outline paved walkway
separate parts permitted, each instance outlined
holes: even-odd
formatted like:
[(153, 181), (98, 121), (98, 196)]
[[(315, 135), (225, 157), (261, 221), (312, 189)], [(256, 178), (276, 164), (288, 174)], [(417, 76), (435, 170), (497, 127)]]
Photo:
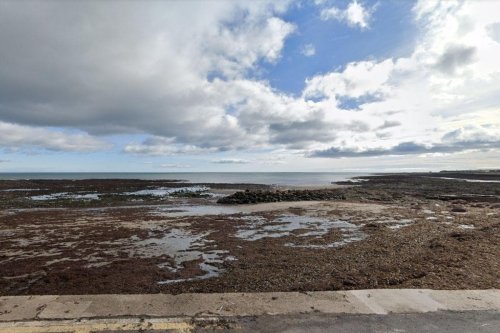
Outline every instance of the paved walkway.
[[(465, 313), (474, 318), (481, 315), (488, 317), (483, 332), (490, 332), (488, 327), (497, 325), (500, 312), (500, 290), (472, 290), (456, 291), (401, 289), (385, 290), (368, 290), (294, 293), (245, 293), (169, 295), (165, 294), (135, 295), (27, 296), (8, 296), (0, 297), (0, 333), (51, 332), (137, 332), (141, 330), (164, 332), (189, 332), (216, 329), (234, 329), (227, 323), (232, 322), (242, 331), (246, 328), (253, 330), (241, 317), (256, 318), (250, 323), (257, 323), (280, 318), (276, 323), (299, 325), (295, 331), (302, 332), (299, 328), (313, 323), (313, 318), (321, 318), (318, 332), (323, 332), (320, 328), (340, 322), (332, 318), (344, 318), (343, 320), (356, 316), (366, 318), (381, 318), (382, 322), (400, 314), (407, 320), (410, 329), (415, 321), (424, 320), (433, 313), (455, 315)], [(477, 322), (469, 320), (464, 327), (476, 327)], [(289, 318), (302, 318), (302, 322), (292, 323)], [(496, 331), (500, 331), (500, 327), (495, 327)], [(380, 332), (391, 332), (389, 329)]]

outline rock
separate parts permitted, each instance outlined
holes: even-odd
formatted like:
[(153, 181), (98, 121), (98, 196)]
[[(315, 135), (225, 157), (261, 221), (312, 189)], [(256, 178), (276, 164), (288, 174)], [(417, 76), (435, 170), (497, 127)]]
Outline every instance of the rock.
[(437, 249), (444, 249), (446, 247), (444, 243), (439, 240), (435, 239), (433, 239), (430, 243), (429, 247), (432, 249), (436, 250)]
[(472, 240), (476, 237), (472, 235), (473, 234), (462, 232), (453, 232), (449, 234), (451, 238), (453, 238), (461, 242), (463, 241)]
[(454, 206), (453, 208), (452, 206), (451, 212), (461, 212), (459, 213), (467, 212), (467, 211), (464, 207), (458, 206)]
[(345, 286), (352, 287), (357, 285), (358, 284), (356, 280), (352, 278), (348, 277), (349, 278), (345, 278), (342, 282), (343, 285)]
[(238, 192), (218, 200), (218, 203), (227, 204), (239, 204), (250, 203), (269, 202), (292, 201), (332, 200), (346, 200), (346, 196), (337, 190), (331, 190), (293, 190), (281, 191), (277, 190), (267, 191), (256, 191), (248, 190), (244, 192)]
[(462, 199), (457, 199), (459, 200), (453, 200), (452, 203), (455, 204), (459, 205), (460, 204), (465, 204), (468, 202)]

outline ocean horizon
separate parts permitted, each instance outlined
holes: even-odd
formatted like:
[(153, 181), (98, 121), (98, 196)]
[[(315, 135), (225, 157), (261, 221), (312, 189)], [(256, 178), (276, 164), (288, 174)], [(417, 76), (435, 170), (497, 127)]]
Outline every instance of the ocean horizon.
[(0, 180), (44, 179), (62, 179), (67, 180), (96, 179), (130, 179), (153, 180), (180, 180), (195, 183), (247, 183), (264, 184), (287, 185), (325, 185), (359, 176), (365, 176), (372, 173), (340, 172), (44, 172), (30, 173), (24, 172), (14, 173), (10, 172), (8, 173), (0, 173)]

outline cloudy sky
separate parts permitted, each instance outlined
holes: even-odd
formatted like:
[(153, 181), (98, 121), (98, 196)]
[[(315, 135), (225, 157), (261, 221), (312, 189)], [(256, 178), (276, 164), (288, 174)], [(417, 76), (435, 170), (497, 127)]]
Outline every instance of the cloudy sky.
[(500, 167), (500, 1), (398, 1), (339, 0), (293, 1), (12, 1), (0, 0), (0, 171), (361, 171), (428, 170)]

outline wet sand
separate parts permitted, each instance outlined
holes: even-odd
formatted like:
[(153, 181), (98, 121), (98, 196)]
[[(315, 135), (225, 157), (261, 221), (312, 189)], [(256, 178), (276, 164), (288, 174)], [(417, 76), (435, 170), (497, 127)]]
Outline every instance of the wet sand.
[[(0, 181), (0, 295), (49, 294), (228, 292), (331, 290), (383, 288), (482, 289), (500, 288), (500, 183), (466, 182), (420, 174), (378, 176), (323, 189), (276, 188), (255, 184), (191, 184), (175, 181), (107, 180), (68, 181)], [(499, 178), (468, 175), (466, 179), (495, 180)], [(249, 197), (256, 204), (238, 204), (238, 199), (245, 203)], [(333, 199), (320, 201), (314, 199), (319, 196)], [(228, 205), (218, 203), (226, 200), (234, 204)]]

